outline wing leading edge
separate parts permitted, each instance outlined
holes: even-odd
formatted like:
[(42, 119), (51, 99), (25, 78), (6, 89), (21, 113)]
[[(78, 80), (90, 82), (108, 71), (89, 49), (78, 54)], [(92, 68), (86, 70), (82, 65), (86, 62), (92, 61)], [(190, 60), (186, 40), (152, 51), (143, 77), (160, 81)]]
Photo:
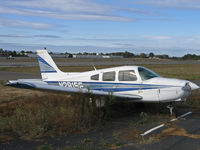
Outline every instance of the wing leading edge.
[(115, 93), (110, 92), (94, 90), (90, 90), (85, 88), (81, 89), (77, 88), (61, 87), (62, 86), (49, 85), (41, 80), (22, 79), (21, 79), (19, 80), (9, 81), (6, 85), (20, 88), (33, 89), (45, 90), (56, 91), (62, 92), (75, 93), (89, 93), (93, 95), (107, 96), (111, 95), (115, 97), (124, 98), (126, 98), (134, 100), (141, 100), (142, 98), (141, 96), (135, 95), (131, 95), (118, 93), (114, 92)]

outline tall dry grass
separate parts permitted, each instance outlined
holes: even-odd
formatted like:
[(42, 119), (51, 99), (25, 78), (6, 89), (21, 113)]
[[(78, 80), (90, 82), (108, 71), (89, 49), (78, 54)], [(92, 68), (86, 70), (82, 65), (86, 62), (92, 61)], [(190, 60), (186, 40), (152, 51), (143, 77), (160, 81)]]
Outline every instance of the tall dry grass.
[(13, 103), (7, 105), (7, 111), (9, 112), (5, 117), (5, 113), (4, 111), (4, 116), (1, 115), (1, 121), (0, 127), (1, 131), (9, 131), (16, 132), (20, 135), (28, 135), (34, 137), (45, 135), (47, 133), (52, 133), (57, 132), (55, 133), (69, 132), (69, 129), (73, 128), (73, 116), (74, 108), (69, 104), (71, 103), (69, 99), (68, 98), (67, 100), (65, 96), (58, 95), (60, 96), (49, 94), (51, 95), (46, 95), (40, 96), (36, 95), (29, 98), (28, 100), (26, 99)]
[(81, 94), (66, 95), (58, 93), (49, 94), (45, 92), (38, 94), (32, 94), (31, 96), (23, 97), (19, 97), (13, 101), (9, 101), (0, 106), (1, 111), (0, 112), (0, 132), (16, 132), (19, 136), (39, 137), (47, 135), (51, 135), (64, 134), (75, 132), (84, 129), (88, 129), (94, 126), (101, 121), (103, 115), (100, 115), (102, 110), (96, 107), (95, 101), (97, 97), (90, 98), (93, 97), (89, 93), (85, 95)]

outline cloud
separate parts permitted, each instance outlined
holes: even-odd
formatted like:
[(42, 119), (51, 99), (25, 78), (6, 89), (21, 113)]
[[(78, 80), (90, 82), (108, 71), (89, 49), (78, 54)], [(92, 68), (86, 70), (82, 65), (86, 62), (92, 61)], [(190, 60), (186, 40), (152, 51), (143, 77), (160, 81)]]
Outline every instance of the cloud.
[[(48, 45), (54, 46), (52, 44), (52, 38), (54, 41), (54, 43), (58, 48), (60, 44), (60, 46), (64, 46), (69, 47), (69, 43), (72, 47), (76, 45), (83, 48), (87, 46), (95, 47), (98, 49), (99, 47), (103, 47), (107, 49), (112, 48), (110, 49), (115, 48), (123, 50), (127, 50), (138, 49), (143, 50), (147, 49), (152, 50), (160, 50), (164, 49), (170, 51), (168, 50), (181, 49), (199, 49), (200, 45), (200, 36), (179, 36), (157, 35), (134, 35), (122, 36), (118, 38), (114, 34), (112, 38), (108, 38), (98, 37), (94, 38), (90, 37), (86, 38), (85, 37), (73, 38), (63, 37), (55, 35), (41, 34), (32, 35), (20, 34), (0, 34), (0, 37), (4, 37), (1, 39), (7, 41), (6, 38), (14, 38), (16, 43), (23, 45), (28, 48), (31, 46), (44, 45), (41, 47), (48, 47)], [(35, 39), (32, 43), (28, 42), (24, 45), (22, 38), (31, 38), (31, 39), (35, 38)], [(41, 39), (47, 39), (45, 40), (39, 40)], [(93, 50), (91, 49), (86, 49), (89, 50)], [(8, 40), (11, 41), (13, 40)]]
[(36, 8), (42, 10), (47, 10), (65, 12), (79, 14), (85, 14), (102, 15), (109, 16), (117, 11), (121, 11), (130, 12), (141, 14), (153, 14), (155, 13), (145, 10), (143, 10), (135, 8), (128, 8), (116, 6), (114, 6), (106, 4), (102, 4), (95, 2), (90, 1), (92, 0), (61, 0), (57, 1), (53, 0), (33, 0), (25, 1), (17, 0), (13, 1), (11, 0), (7, 0), (6, 4), (13, 6), (19, 6), (27, 8)]
[(3, 4), (0, 6), (0, 13), (3, 14), (14, 14), (30, 16), (45, 17), (58, 19), (83, 20), (99, 20), (116, 21), (120, 21), (125, 22), (130, 21), (134, 21), (136, 20), (129, 17), (127, 17), (118, 15), (118, 11), (131, 11), (137, 13), (147, 13), (134, 9), (128, 9), (124, 8), (124, 9), (121, 8), (108, 5), (95, 3), (87, 0), (61, 0), (57, 1), (53, 0), (31, 0), (27, 1), (15, 0), (6, 0), (8, 1), (0, 2), (1, 3)]
[(69, 40), (82, 41), (97, 41), (101, 42), (102, 40), (102, 42), (115, 41), (126, 41), (131, 39), (125, 38), (116, 38), (110, 37), (112, 38), (72, 38)]
[(54, 38), (52, 39), (58, 38), (62, 38), (60, 36), (52, 35), (27, 35), (13, 34), (0, 34), (0, 37), (11, 38)]
[[(0, 15), (6, 16), (13, 15), (21, 17), (15, 17), (14, 21), (8, 20), (0, 23), (1, 26), (16, 27), (23, 27), (37, 29), (50, 29), (58, 26), (53, 24), (47, 23), (43, 23), (49, 18), (49, 22), (56, 21), (51, 19), (70, 20), (81, 20), (85, 21), (86, 20), (105, 21), (126, 22), (133, 22), (143, 20), (147, 20), (150, 18), (142, 18), (141, 16), (159, 16), (163, 14), (147, 9), (137, 8), (136, 6), (128, 7), (119, 6), (117, 1), (115, 5), (101, 4), (96, 2), (92, 2), (92, 0), (61, 0), (57, 1), (53, 0), (8, 0), (4, 1), (0, 1)], [(161, 21), (172, 21), (167, 18), (156, 18), (150, 20)], [(26, 17), (32, 17), (32, 20), (38, 20), (38, 22), (30, 22)], [(23, 21), (16, 18), (23, 18)], [(41, 18), (46, 18), (43, 22)], [(139, 15), (140, 17), (135, 17)], [(134, 14), (134, 18), (133, 15), (131, 15)]]
[(136, 1), (137, 4), (152, 6), (160, 7), (165, 8), (180, 9), (186, 9), (195, 10), (193, 9), (199, 10), (200, 8), (200, 1), (196, 0), (145, 0), (141, 1)]
[(112, 41), (105, 43), (92, 45), (92, 42), (88, 43), (84, 43), (80, 44), (76, 43), (68, 45), (66, 42), (58, 45), (55, 43), (45, 42), (26, 44), (19, 42), (6, 42), (0, 41), (0, 44), (3, 49), (14, 50), (30, 50), (43, 49), (43, 47), (47, 47), (48, 50), (56, 52), (65, 52), (66, 50), (69, 52), (85, 52), (83, 51), (97, 52), (101, 51), (102, 52), (110, 52), (125, 51), (129, 51), (134, 53), (138, 53), (138, 54), (143, 52), (146, 53), (153, 52), (157, 54), (167, 54), (171, 56), (181, 56), (188, 53), (195, 53), (199, 55), (200, 49), (199, 51), (200, 43), (200, 36), (192, 37), (194, 36), (184, 36), (186, 37), (180, 36), (172, 36), (169, 40), (168, 36), (165, 37), (164, 35), (160, 36), (145, 36), (145, 34), (142, 38), (142, 36), (137, 38), (138, 39), (133, 39), (130, 41), (118, 41), (112, 42)]
[(130, 49), (134, 48), (137, 46), (135, 44), (125, 43), (114, 43), (107, 45), (107, 47), (116, 48), (128, 49), (126, 48)]
[(46, 30), (59, 26), (57, 25), (44, 23), (34, 22), (29, 22), (18, 20), (14, 20), (2, 18), (0, 18), (0, 26), (7, 27), (12, 27), (25, 28), (29, 28), (42, 30)]
[(11, 34), (0, 34), (0, 37), (9, 38), (30, 38), (30, 36), (21, 35)]
[(79, 12), (92, 13), (104, 14), (106, 10), (107, 11), (111, 11), (113, 7), (106, 5), (99, 4), (92, 2), (91, 2), (87, 0), (61, 0), (57, 1), (53, 0), (35, 0), (23, 1), (19, 0), (11, 1), (13, 0), (9, 0), (5, 3), (7, 4), (15, 6), (22, 6), (26, 8), (36, 8), (53, 10), (69, 12)]
[(157, 36), (140, 36), (143, 38), (155, 40), (169, 40), (173, 38), (171, 36), (159, 35)]
[(54, 38), (52, 39), (58, 38), (62, 38), (60, 36), (52, 35), (33, 35), (33, 37), (42, 38)]

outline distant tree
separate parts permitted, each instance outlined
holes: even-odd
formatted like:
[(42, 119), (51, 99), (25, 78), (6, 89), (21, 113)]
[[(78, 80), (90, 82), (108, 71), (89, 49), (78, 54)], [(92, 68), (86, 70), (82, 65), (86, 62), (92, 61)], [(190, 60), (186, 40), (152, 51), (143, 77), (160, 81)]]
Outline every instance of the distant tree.
[(175, 56), (171, 57), (171, 59), (180, 59), (180, 57), (176, 57)]
[(26, 53), (31, 53), (32, 54), (34, 52), (30, 51), (26, 51)]
[(136, 56), (134, 54), (127, 51), (125, 51), (123, 55), (125, 59), (126, 58), (130, 58)]
[(25, 51), (23, 50), (21, 50), (20, 53), (23, 57), (25, 55)]
[(83, 55), (83, 54), (79, 52), (79, 53), (76, 54), (78, 55)]
[(164, 59), (169, 59), (169, 55), (166, 54), (164, 55), (163, 56)]
[(15, 51), (13, 51), (12, 56), (17, 56), (17, 52)]
[(150, 54), (149, 52), (149, 57), (153, 58), (154, 57), (154, 53), (152, 51)]
[(141, 53), (140, 56), (142, 58), (147, 58), (147, 55), (145, 53)]
[(4, 56), (4, 52), (2, 48), (0, 48), (0, 56)]
[(164, 55), (156, 55), (158, 58), (163, 59), (169, 59), (169, 56), (166, 54), (162, 54)]
[(193, 60), (191, 59), (195, 60), (200, 59), (200, 56), (198, 56), (194, 54), (187, 54), (183, 56), (182, 59), (186, 59)]
[(71, 54), (69, 54), (68, 58), (73, 58), (73, 55)]
[(70, 53), (66, 52), (63, 54), (67, 55)]
[(86, 52), (84, 52), (83, 55), (88, 55), (88, 53)]

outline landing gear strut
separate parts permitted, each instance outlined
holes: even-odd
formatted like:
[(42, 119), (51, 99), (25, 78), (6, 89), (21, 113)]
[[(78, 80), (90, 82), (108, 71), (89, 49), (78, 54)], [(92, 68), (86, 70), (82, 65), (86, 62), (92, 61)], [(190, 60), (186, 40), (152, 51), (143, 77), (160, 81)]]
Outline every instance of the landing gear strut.
[(167, 108), (169, 109), (169, 115), (172, 116), (173, 114), (173, 108), (174, 110), (173, 103), (171, 101), (168, 106), (167, 104)]

